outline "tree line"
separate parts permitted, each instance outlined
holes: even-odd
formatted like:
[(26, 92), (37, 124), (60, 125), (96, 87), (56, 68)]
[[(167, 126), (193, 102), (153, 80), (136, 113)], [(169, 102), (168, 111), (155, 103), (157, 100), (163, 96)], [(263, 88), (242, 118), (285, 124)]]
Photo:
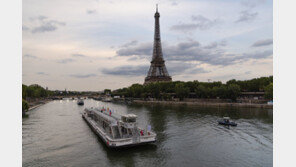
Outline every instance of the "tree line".
[(134, 84), (128, 87), (115, 90), (110, 94), (114, 95), (134, 98), (150, 98), (162, 99), (167, 100), (172, 98), (172, 96), (179, 98), (182, 100), (185, 98), (213, 98), (230, 99), (235, 101), (239, 95), (243, 92), (265, 92), (265, 99), (272, 99), (273, 95), (273, 75), (268, 77), (253, 78), (255, 79), (241, 81), (233, 79), (228, 81), (224, 84), (220, 81), (216, 82), (200, 82), (196, 80), (194, 81), (183, 82), (183, 81), (166, 82), (162, 82), (152, 83), (145, 85), (138, 84)]
[(22, 84), (22, 110), (24, 110), (25, 111), (29, 109), (29, 105), (27, 101), (29, 99), (44, 98), (49, 96), (53, 94), (53, 92), (45, 89), (39, 85), (35, 84), (29, 86)]
[(49, 96), (53, 94), (53, 92), (45, 89), (42, 86), (35, 84), (29, 86), (22, 84), (22, 97), (23, 99), (32, 98), (44, 98)]

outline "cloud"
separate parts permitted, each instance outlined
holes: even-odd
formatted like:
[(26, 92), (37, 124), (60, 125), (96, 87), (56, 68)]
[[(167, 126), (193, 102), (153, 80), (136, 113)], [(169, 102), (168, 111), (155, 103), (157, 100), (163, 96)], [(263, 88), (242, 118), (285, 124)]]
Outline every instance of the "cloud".
[(222, 47), (226, 46), (227, 44), (227, 42), (223, 40), (224, 41), (217, 42), (213, 42), (208, 45), (207, 45), (202, 48), (209, 49), (215, 49), (221, 46)]
[(251, 8), (253, 8), (259, 5), (260, 4), (264, 3), (266, 1), (264, 0), (244, 0), (240, 2), (242, 3), (241, 4), (246, 7)]
[(34, 28), (32, 31), (32, 33), (44, 32), (49, 31), (53, 31), (57, 29), (57, 27), (53, 25), (49, 24), (45, 25), (44, 25)]
[(119, 49), (116, 53), (118, 56), (130, 56), (134, 55), (142, 57), (144, 56), (144, 57), (148, 58), (149, 55), (151, 58), (152, 52), (152, 43), (145, 43), (135, 46), (128, 47)]
[(191, 32), (198, 29), (201, 30), (207, 30), (211, 28), (219, 22), (219, 20), (217, 19), (211, 20), (201, 15), (196, 15), (198, 16), (192, 15), (194, 16), (191, 16), (192, 23), (181, 23), (177, 25), (173, 25), (170, 29), (174, 31), (180, 31), (186, 33)]
[(85, 11), (88, 13), (86, 14), (92, 14), (96, 13), (96, 12), (95, 8), (94, 10), (89, 10)]
[(177, 0), (170, 0), (172, 6), (174, 6), (178, 5), (178, 4)]
[(241, 59), (264, 59), (269, 57), (273, 55), (273, 51), (271, 50), (264, 50), (266, 51), (261, 52), (263, 51), (258, 51), (251, 53), (244, 53), (242, 57), (244, 57)]
[(255, 42), (252, 46), (253, 47), (258, 47), (272, 45), (273, 43), (273, 39), (266, 39), (264, 40), (259, 40)]
[[(133, 77), (142, 76), (146, 76), (148, 72), (150, 65), (138, 65), (140, 66), (124, 65), (126, 66), (121, 66), (113, 68), (105, 69), (102, 70), (102, 73), (107, 75), (124, 76), (135, 76)], [(165, 65), (170, 75), (189, 74), (207, 73), (209, 72), (211, 72), (199, 67), (195, 67), (198, 65), (191, 63), (187, 62), (181, 63), (175, 62), (171, 62)]]
[(205, 30), (210, 28), (215, 25), (218, 21), (218, 19), (212, 20), (209, 19), (201, 15), (194, 16), (194, 15), (191, 17), (192, 21), (196, 22), (196, 23), (199, 27), (201, 30)]
[(198, 25), (197, 25), (193, 23), (186, 24), (182, 23), (181, 23), (177, 25), (174, 25), (169, 29), (175, 31), (180, 31), (184, 33), (188, 33), (194, 31), (198, 28)]
[(24, 57), (27, 58), (37, 59), (39, 57), (33, 56), (35, 55), (25, 54)]
[(122, 45), (122, 47), (127, 47), (132, 46), (138, 44), (138, 41), (136, 40), (132, 40), (134, 41), (131, 41)]
[(75, 60), (70, 58), (67, 58), (59, 60), (58, 59), (57, 63), (66, 64), (72, 62), (76, 61)]
[(204, 47), (206, 49), (213, 49), (218, 47), (218, 43), (216, 42), (214, 42)]
[(42, 72), (38, 72), (35, 74), (40, 75), (44, 75), (48, 76), (49, 74)]
[(73, 57), (88, 57), (86, 55), (80, 54), (72, 54)]
[[(245, 61), (251, 59), (263, 59), (267, 58), (272, 55), (272, 50), (250, 53), (235, 54), (227, 52), (226, 50), (222, 48), (226, 42), (215, 42), (211, 44), (206, 46), (202, 46), (198, 41), (190, 40), (189, 41), (181, 42), (175, 45), (164, 45), (163, 49), (164, 57), (165, 61), (173, 61), (181, 63), (194, 61), (199, 62), (203, 64), (208, 64), (216, 66), (226, 66), (237, 63)], [(130, 57), (130, 59), (145, 59), (150, 60), (152, 56), (152, 44), (143, 43), (145, 44), (139, 44), (135, 46), (124, 48), (117, 51), (117, 56), (121, 56)]]
[(203, 69), (205, 68), (197, 67), (197, 64), (196, 64), (189, 62), (182, 62), (184, 63), (176, 62), (168, 62), (166, 66), (170, 75), (176, 75), (193, 74), (197, 74), (206, 73), (210, 72), (210, 71)]
[(102, 73), (108, 75), (125, 76), (143, 76), (147, 74), (149, 67), (148, 65), (142, 65), (138, 66), (121, 66), (109, 69), (104, 69), (103, 68)]
[(212, 71), (205, 70), (204, 68), (203, 68), (197, 68), (193, 69), (191, 72), (190, 70), (190, 74), (195, 74), (208, 73)]
[(24, 25), (22, 25), (22, 31), (28, 31), (29, 29), (30, 28)]
[(68, 76), (76, 78), (88, 78), (98, 76), (95, 74), (92, 73), (88, 74), (72, 74), (68, 75)]
[(57, 28), (61, 26), (65, 26), (66, 24), (65, 22), (61, 22), (56, 20), (48, 20), (48, 17), (44, 16), (38, 16), (37, 18), (33, 18), (30, 20), (34, 21), (37, 20), (37, 21), (39, 25), (40, 26), (33, 27), (31, 31), (33, 33), (40, 33), (49, 32), (57, 30)]
[[(48, 18), (48, 17), (41, 15), (36, 18), (41, 21), (42, 21)], [(33, 18), (32, 18), (33, 20), (35, 19)]]
[(241, 11), (238, 20), (234, 21), (237, 23), (242, 22), (248, 22), (252, 21), (258, 16), (258, 12), (255, 12), (251, 13), (250, 11), (244, 10), (246, 11)]

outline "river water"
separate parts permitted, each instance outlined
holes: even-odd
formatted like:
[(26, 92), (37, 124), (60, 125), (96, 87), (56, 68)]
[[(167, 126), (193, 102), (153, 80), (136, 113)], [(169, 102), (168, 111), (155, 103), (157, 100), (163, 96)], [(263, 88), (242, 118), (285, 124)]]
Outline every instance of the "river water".
[[(37, 167), (54, 166), (73, 166), (78, 167), (85, 166), (89, 167), (94, 166), (169, 166), (167, 167), (175, 166), (179, 167), (184, 166), (207, 166), (212, 167), (217, 166), (241, 166), (272, 166), (273, 160), (273, 113), (272, 109), (244, 108), (230, 108), (179, 106), (143, 105), (129, 105), (108, 103), (87, 99), (84, 106), (78, 106), (75, 100), (55, 100), (28, 112), (30, 117), (22, 119), (22, 144), (23, 166)], [(108, 107), (119, 113), (132, 113), (138, 115), (138, 121), (140, 126), (144, 127), (148, 125), (152, 125), (152, 130), (157, 133), (157, 141), (155, 144), (121, 150), (109, 150), (91, 130), (81, 116), (82, 111), (86, 107), (100, 107), (102, 106)], [(238, 123), (238, 127), (226, 127), (217, 124), (217, 120), (224, 116), (229, 116)]]

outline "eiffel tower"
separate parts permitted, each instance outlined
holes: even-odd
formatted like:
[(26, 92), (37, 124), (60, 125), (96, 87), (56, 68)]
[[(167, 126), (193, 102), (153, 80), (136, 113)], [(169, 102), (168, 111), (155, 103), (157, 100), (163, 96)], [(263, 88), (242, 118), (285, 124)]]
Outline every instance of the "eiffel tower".
[(167, 70), (165, 64), (165, 60), (164, 62), (161, 44), (160, 33), (159, 19), (160, 15), (158, 11), (158, 7), (156, 4), (156, 12), (154, 16), (155, 20), (154, 42), (153, 49), (153, 54), (151, 64), (146, 78), (144, 84), (148, 84), (154, 82), (168, 82), (172, 81), (172, 79)]

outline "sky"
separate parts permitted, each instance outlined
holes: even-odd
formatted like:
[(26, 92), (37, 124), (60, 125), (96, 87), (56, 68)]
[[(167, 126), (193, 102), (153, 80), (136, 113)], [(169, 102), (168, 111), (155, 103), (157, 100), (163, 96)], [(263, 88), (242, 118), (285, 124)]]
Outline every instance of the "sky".
[(51, 90), (100, 91), (107, 88), (112, 90), (129, 86), (135, 83), (143, 84), (149, 68), (152, 55), (154, 28), (154, 14), (157, 3), (160, 16), (160, 28), (163, 54), (168, 71), (174, 81), (191, 81), (195, 80), (207, 82), (218, 81), (226, 82), (231, 79), (243, 80), (273, 75), (273, 7), (272, 0), (148, 0), (23, 0), (22, 33), (22, 82), (27, 85), (38, 84)]

